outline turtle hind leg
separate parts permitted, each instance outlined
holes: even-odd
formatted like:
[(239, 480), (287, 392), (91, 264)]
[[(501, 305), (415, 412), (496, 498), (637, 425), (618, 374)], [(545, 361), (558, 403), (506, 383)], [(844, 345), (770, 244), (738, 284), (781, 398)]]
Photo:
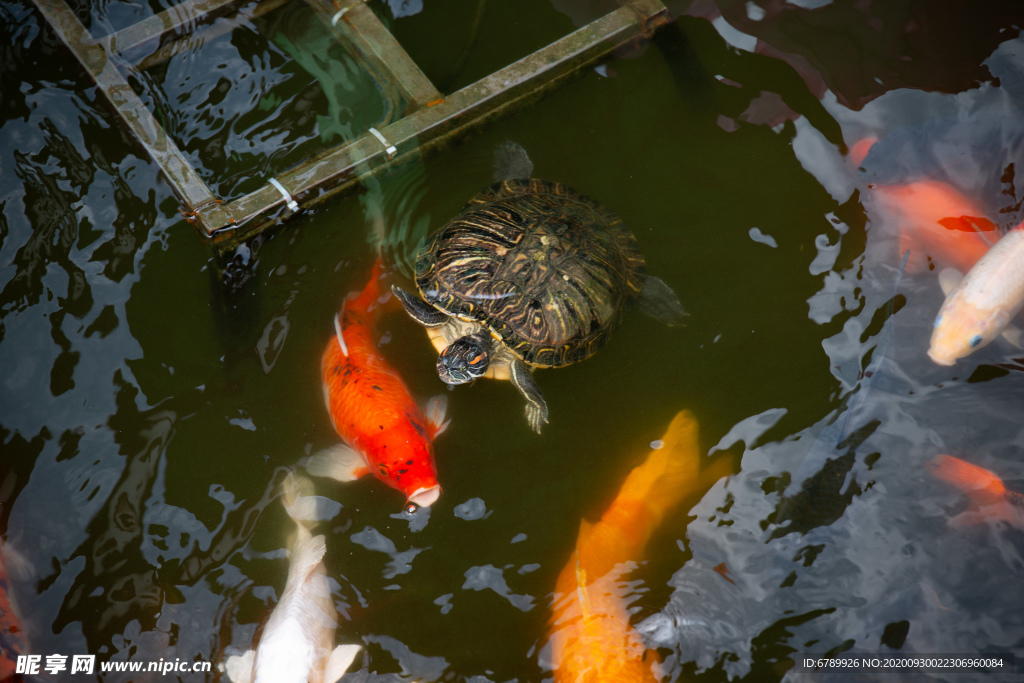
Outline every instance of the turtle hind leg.
[(652, 276), (648, 276), (637, 301), (638, 305), (644, 313), (669, 326), (683, 326), (688, 315), (674, 292), (662, 279)]
[(418, 322), (426, 327), (437, 327), (446, 323), (450, 319), (447, 315), (439, 311), (417, 296), (409, 293), (393, 284), (392, 292), (401, 303), (408, 314)]
[(526, 180), (531, 177), (533, 170), (533, 164), (526, 152), (520, 145), (510, 140), (506, 140), (495, 149), (493, 165), (494, 165), (494, 179), (499, 182), (507, 180), (520, 179)]
[(525, 411), (527, 419), (532, 429), (539, 434), (543, 424), (548, 422), (548, 408), (540, 390), (534, 381), (529, 368), (523, 361), (516, 359), (510, 362), (510, 379), (527, 401)]

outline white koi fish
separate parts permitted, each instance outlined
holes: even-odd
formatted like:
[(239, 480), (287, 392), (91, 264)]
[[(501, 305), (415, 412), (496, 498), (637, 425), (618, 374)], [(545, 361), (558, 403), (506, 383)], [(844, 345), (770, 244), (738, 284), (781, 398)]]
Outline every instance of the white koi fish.
[(290, 472), (284, 483), (283, 503), (289, 514), (296, 522), (297, 530), (291, 551), (291, 560), (285, 589), (263, 630), (257, 650), (248, 650), (244, 655), (228, 657), (225, 670), (232, 683), (306, 682), (315, 683), (335, 683), (345, 673), (361, 646), (350, 644), (333, 646), (338, 617), (322, 560), (327, 548), (324, 535), (312, 536), (307, 525), (315, 517), (316, 497), (300, 495), (298, 480)]
[(955, 361), (986, 345), (1002, 334), (1018, 347), (1022, 345), (1022, 333), (1008, 324), (1024, 306), (1024, 223), (1006, 233), (961, 279), (959, 272), (948, 268), (940, 273), (940, 283), (947, 296), (935, 321), (928, 354), (933, 361), (941, 365), (953, 365)]

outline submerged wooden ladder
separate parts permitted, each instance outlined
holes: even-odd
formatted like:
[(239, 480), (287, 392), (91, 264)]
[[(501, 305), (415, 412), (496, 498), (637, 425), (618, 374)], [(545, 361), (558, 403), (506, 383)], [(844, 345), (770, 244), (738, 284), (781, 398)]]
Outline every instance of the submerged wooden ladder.
[(397, 90), (406, 104), (401, 118), (377, 124), (353, 141), (324, 149), (275, 177), (256, 190), (226, 203), (216, 196), (133, 89), (117, 64), (129, 63), (144, 68), (167, 58), (174, 48), (169, 44), (192, 33), (200, 24), (213, 24), (248, 4), (254, 17), (277, 8), (289, 0), (189, 0), (114, 33), (96, 39), (63, 0), (32, 0), (111, 105), (131, 135), (157, 164), (182, 204), (182, 213), (208, 240), (237, 244), (279, 221), (408, 157), (436, 147), (493, 117), (506, 113), (599, 59), (618, 46), (650, 33), (671, 19), (661, 0), (620, 0), (621, 8), (459, 91), (447, 95), (439, 92), (363, 0), (305, 0), (380, 87)]

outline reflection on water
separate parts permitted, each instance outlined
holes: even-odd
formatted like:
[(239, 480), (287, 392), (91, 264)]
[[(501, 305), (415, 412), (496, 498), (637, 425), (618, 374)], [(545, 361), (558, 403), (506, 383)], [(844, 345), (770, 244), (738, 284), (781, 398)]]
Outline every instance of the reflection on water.
[[(1024, 131), (1020, 9), (996, 0), (974, 10), (952, 3), (668, 2), (678, 21), (652, 45), (633, 49), (448, 150), (366, 181), (358, 193), (299, 216), (271, 237), (217, 254), (182, 221), (174, 198), (34, 11), (19, 5), (0, 6), (0, 141), (0, 533), (29, 560), (35, 575), (12, 583), (33, 653), (96, 654), (100, 661), (221, 661), (250, 647), (284, 587), (286, 517), (273, 500), (285, 468), (337, 440), (323, 405), (318, 364), (332, 316), (381, 252), (407, 286), (418, 242), (490, 182), (492, 149), (507, 138), (523, 144), (543, 174), (601, 199), (635, 232), (653, 271), (677, 284), (691, 314), (686, 328), (665, 328), (637, 313), (593, 359), (542, 378), (552, 408), (565, 417), (539, 437), (508, 416), (517, 398), (498, 385), (462, 386), (448, 395), (452, 424), (435, 454), (443, 495), (431, 509), (404, 513), (372, 482), (318, 482), (319, 492), (343, 505), (323, 527), (341, 640), (365, 645), (352, 680), (550, 680), (544, 647), (553, 589), (585, 519), (594, 520), (674, 413), (689, 407), (702, 423), (702, 449), (737, 455), (736, 473), (689, 509), (668, 516), (648, 547), (648, 559), (620, 580), (630, 590), (632, 623), (660, 653), (668, 679), (799, 680), (792, 658), (808, 652), (1023, 653), (1021, 530), (1002, 521), (951, 527), (971, 501), (924, 467), (943, 452), (995, 471), (1012, 488), (1024, 479), (1022, 353), (999, 339), (949, 368), (933, 364), (925, 353), (942, 296), (935, 267), (900, 269), (900, 231), (915, 229), (880, 196), (896, 185), (934, 179), (953, 187), (1003, 230), (1021, 221), (1017, 165)], [(168, 60), (133, 73), (138, 89), (221, 193), (234, 195), (309, 153), (395, 112), (302, 5), (261, 15), (242, 14), (225, 30), (182, 45)], [(508, 21), (507, 8), (467, 1), (464, 7), (372, 2), (414, 55), (431, 54), (429, 69), (457, 83), (604, 11), (603, 3), (531, 1), (506, 45), (492, 39)], [(381, 349), (420, 399), (441, 391), (427, 335), (401, 311), (384, 308), (377, 327)], [(158, 9), (108, 1), (81, 10), (94, 32), (117, 30)], [(477, 35), (430, 48), (459, 11)], [(847, 152), (866, 137), (879, 140), (857, 166)], [(944, 675), (908, 674), (906, 680), (951, 680)]]

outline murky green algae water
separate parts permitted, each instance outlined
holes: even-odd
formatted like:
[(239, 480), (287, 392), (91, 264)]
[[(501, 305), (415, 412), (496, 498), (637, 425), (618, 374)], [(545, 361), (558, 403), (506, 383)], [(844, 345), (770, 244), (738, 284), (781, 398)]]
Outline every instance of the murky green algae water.
[[(345, 506), (328, 524), (328, 567), (343, 620), (336, 638), (366, 645), (351, 679), (535, 681), (551, 678), (546, 624), (555, 578), (572, 553), (581, 518), (595, 519), (677, 410), (691, 408), (701, 422), (703, 447), (734, 457), (736, 475), (667, 519), (635, 573), (634, 620), (660, 650), (665, 678), (792, 680), (795, 653), (832, 651), (918, 653), (1024, 652), (1019, 611), (1020, 531), (1004, 522), (957, 530), (947, 524), (967, 501), (922, 468), (933, 454), (950, 451), (1019, 481), (1021, 382), (1013, 348), (998, 342), (952, 368), (934, 367), (923, 353), (941, 297), (931, 272), (898, 274), (898, 248), (842, 144), (935, 118), (992, 114), (1009, 133), (1020, 126), (1017, 19), (998, 6), (959, 27), (984, 54), (954, 49), (937, 77), (923, 65), (951, 19), (886, 47), (917, 71), (878, 59), (862, 25), (891, 35), (925, 9), (857, 12), (842, 3), (788, 12), (726, 2), (675, 6), (677, 33), (623, 54), (447, 150), (369, 182), (365, 190), (311, 210), (237, 256), (251, 267), (230, 270), (179, 216), (177, 202), (33, 10), (5, 5), (0, 251), (1, 516), (6, 542), (32, 561), (31, 579), (14, 584), (32, 654), (96, 654), (101, 661), (220, 660), (247, 647), (283, 589), (289, 522), (273, 495), (283, 469), (337, 440), (322, 403), (318, 362), (345, 294), (362, 287), (379, 243), (391, 263), (407, 269), (417, 242), (490, 181), (492, 149), (509, 138), (529, 151), (538, 177), (558, 180), (602, 200), (634, 230), (652, 271), (673, 286), (691, 314), (686, 329), (665, 328), (634, 309), (601, 353), (576, 367), (536, 373), (552, 413), (541, 437), (527, 430), (518, 393), (508, 383), (484, 382), (449, 393), (450, 428), (435, 444), (442, 497), (432, 508), (408, 516), (399, 495), (373, 479), (346, 485), (317, 480), (318, 491)], [(304, 29), (302, 7), (251, 22), (210, 44), (199, 42), (154, 76), (167, 91), (199, 99), (177, 110), (186, 149), (211, 178), (223, 172), (227, 194), (288, 164), (279, 140), (304, 150), (335, 123), (339, 132), (377, 113), (339, 108), (344, 92), (323, 87), (287, 48)], [(535, 2), (527, 8), (487, 2), (472, 40), (477, 3), (373, 5), (438, 86), (459, 88), (595, 18), (583, 4)], [(394, 308), (377, 322), (383, 351), (419, 398), (443, 392), (425, 333)], [(211, 65), (270, 85), (274, 115), (244, 156), (208, 157), (224, 143), (249, 132), (257, 88), (222, 76)], [(120, 28), (148, 10), (114, 3), (84, 9), (93, 31)], [(820, 83), (755, 46), (754, 34), (778, 50), (800, 54), (824, 75)], [(1018, 148), (972, 148), (974, 166), (1004, 172)], [(309, 94), (320, 118), (299, 111), (296, 102)], [(200, 92), (222, 86), (222, 104), (194, 95)], [(835, 39), (844, 26), (859, 51)], [(944, 170), (921, 164), (914, 171), (929, 177)], [(713, 570), (724, 561), (733, 583)]]

